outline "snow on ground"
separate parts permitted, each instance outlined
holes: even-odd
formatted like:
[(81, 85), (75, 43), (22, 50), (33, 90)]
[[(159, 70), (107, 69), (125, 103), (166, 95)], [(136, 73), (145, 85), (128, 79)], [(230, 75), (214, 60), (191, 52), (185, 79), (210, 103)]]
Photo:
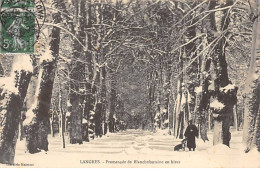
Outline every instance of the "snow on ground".
[[(66, 147), (64, 150), (61, 145), (61, 140), (59, 136), (55, 137), (49, 137), (49, 152), (44, 152), (33, 154), (25, 153), (25, 141), (18, 141), (15, 160), (15, 163), (33, 164), (34, 165), (29, 167), (116, 167), (114, 166), (121, 167), (260, 167), (260, 153), (254, 150), (246, 155), (243, 151), (243, 147), (241, 142), (242, 138), (242, 132), (232, 132), (231, 149), (223, 145), (212, 146), (212, 133), (209, 133), (209, 139), (211, 140), (204, 143), (201, 139), (196, 139), (197, 145), (196, 151), (188, 152), (190, 151), (177, 152), (173, 151), (174, 146), (180, 143), (181, 140), (176, 139), (170, 135), (162, 135), (165, 133), (153, 133), (148, 131), (138, 130), (129, 130), (117, 133), (111, 133), (101, 138), (97, 138), (89, 142), (85, 142), (81, 145), (70, 145), (66, 136)], [(91, 163), (87, 163), (83, 160), (91, 160)], [(121, 162), (121, 164), (116, 164), (115, 162)]]

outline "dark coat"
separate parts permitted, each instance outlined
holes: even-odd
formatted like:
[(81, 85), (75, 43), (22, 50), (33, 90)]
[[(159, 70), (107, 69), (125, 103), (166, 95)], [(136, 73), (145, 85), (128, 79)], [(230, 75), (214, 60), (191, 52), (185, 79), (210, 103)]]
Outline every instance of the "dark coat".
[(184, 135), (186, 137), (187, 141), (187, 147), (190, 148), (196, 148), (195, 137), (198, 137), (198, 130), (196, 126), (192, 124), (187, 127), (185, 132)]

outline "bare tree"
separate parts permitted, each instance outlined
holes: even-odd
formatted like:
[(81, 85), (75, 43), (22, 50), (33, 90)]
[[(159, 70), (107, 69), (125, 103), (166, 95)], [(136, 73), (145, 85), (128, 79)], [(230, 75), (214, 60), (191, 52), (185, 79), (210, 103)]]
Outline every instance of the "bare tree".
[(0, 103), (1, 107), (0, 112), (0, 128), (1, 126), (0, 135), (0, 163), (11, 164), (14, 162), (15, 150), (18, 134), (18, 127), (21, 115), (21, 112), (23, 108), (23, 103), (32, 74), (32, 66), (29, 55), (16, 55), (13, 61), (13, 65), (10, 77), (1, 77), (0, 80), (1, 84), (0, 85), (1, 98)]
[(243, 140), (246, 146), (245, 152), (249, 152), (252, 148), (257, 147), (258, 151), (260, 151), (260, 107), (259, 109), (260, 103), (260, 77), (259, 73), (260, 65), (260, 55), (259, 51), (260, 45), (260, 31), (259, 33), (260, 25), (259, 11), (260, 5), (260, 1), (258, 0), (250, 0), (249, 3), (250, 3), (251, 11), (251, 18), (253, 22), (252, 42), (251, 55), (250, 67), (249, 68), (247, 80), (247, 86), (246, 88), (247, 94), (245, 106), (244, 127), (244, 131)]
[[(57, 61), (59, 57), (60, 33), (60, 28), (54, 26), (50, 35), (51, 39), (49, 45), (49, 50), (47, 47), (45, 54), (43, 54), (41, 61), (41, 67), (39, 70), (38, 79), (39, 79), (35, 95), (35, 96), (39, 98), (34, 98), (34, 103), (31, 107), (26, 114), (26, 125), (27, 123), (26, 132), (27, 150), (31, 153), (39, 152), (39, 150), (43, 150), (48, 151), (48, 135), (50, 127), (50, 107), (52, 95), (53, 86), (56, 73), (57, 65)], [(57, 0), (52, 1), (52, 5), (56, 8), (61, 10), (66, 9), (64, 2)], [(61, 16), (59, 10), (58, 12), (53, 13), (52, 17), (55, 25), (61, 23)]]

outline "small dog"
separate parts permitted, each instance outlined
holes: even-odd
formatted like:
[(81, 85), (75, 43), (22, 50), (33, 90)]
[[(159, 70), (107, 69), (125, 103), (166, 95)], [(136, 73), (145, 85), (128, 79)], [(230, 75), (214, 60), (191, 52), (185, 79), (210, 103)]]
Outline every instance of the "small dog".
[(184, 139), (181, 141), (181, 144), (179, 144), (174, 147), (174, 151), (185, 151), (186, 143), (186, 141), (188, 140)]

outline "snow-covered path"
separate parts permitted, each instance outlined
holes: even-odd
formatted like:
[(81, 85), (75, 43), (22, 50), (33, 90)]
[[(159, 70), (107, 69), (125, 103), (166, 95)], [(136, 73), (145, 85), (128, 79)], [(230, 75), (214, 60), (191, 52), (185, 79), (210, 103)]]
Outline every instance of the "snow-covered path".
[[(138, 130), (129, 130), (107, 135), (101, 138), (98, 138), (89, 142), (85, 142), (81, 145), (72, 145), (67, 142), (65, 150), (61, 148), (61, 141), (59, 137), (49, 137), (49, 152), (43, 152), (36, 154), (31, 154), (25, 153), (25, 146), (24, 141), (18, 141), (15, 160), (15, 163), (21, 165), (21, 163), (32, 165), (31, 167), (116, 167), (114, 166), (121, 167), (260, 167), (260, 154), (256, 150), (248, 154), (244, 154), (241, 142), (241, 132), (232, 133), (231, 148), (221, 145), (212, 147), (212, 136), (209, 134), (210, 141), (205, 143), (197, 139), (197, 148), (195, 152), (178, 152), (172, 151), (175, 145), (179, 144), (180, 140), (176, 140), (173, 136), (167, 135), (162, 135), (162, 133), (153, 133), (148, 131)], [(69, 141), (67, 137), (65, 141)]]

